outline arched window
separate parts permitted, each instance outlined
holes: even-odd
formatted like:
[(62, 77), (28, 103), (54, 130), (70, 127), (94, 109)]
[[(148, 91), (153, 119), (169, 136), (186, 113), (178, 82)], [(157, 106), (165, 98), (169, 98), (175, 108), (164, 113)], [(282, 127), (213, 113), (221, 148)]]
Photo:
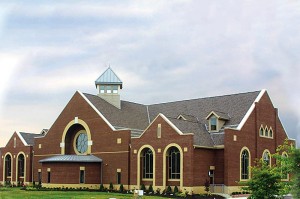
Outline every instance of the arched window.
[(269, 137), (269, 131), (267, 125), (265, 128), (265, 137)]
[(18, 173), (19, 177), (24, 177), (24, 165), (25, 167), (24, 160), (24, 155), (22, 154), (21, 153), (18, 157)]
[(269, 137), (273, 138), (273, 132), (272, 128), (270, 128), (269, 133)]
[(143, 150), (142, 158), (143, 178), (148, 179), (152, 179), (153, 177), (153, 153), (151, 149), (149, 148), (147, 148)]
[(171, 147), (169, 150), (168, 157), (169, 175), (169, 179), (180, 179), (180, 151), (175, 147)]
[(11, 156), (9, 155), (8, 154), (5, 158), (5, 173), (6, 177), (11, 177)]
[(244, 179), (249, 179), (249, 174), (250, 162), (250, 158), (248, 150), (244, 149), (241, 154), (241, 160), (240, 158), (241, 164), (241, 179), (246, 180)]
[(260, 128), (259, 134), (260, 132), (260, 136), (264, 136), (264, 130), (262, 126)]
[(263, 154), (263, 160), (267, 165), (271, 166), (271, 160), (270, 153), (267, 151), (266, 150)]

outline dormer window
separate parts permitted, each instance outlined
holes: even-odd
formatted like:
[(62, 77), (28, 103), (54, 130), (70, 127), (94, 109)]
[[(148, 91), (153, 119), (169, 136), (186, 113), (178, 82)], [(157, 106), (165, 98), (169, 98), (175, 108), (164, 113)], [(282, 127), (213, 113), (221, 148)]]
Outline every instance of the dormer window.
[(208, 119), (209, 126), (208, 131), (215, 132), (219, 132), (221, 128), (225, 125), (226, 121), (230, 120), (229, 114), (217, 111), (212, 111), (206, 118), (207, 121)]
[(210, 119), (210, 130), (212, 131), (216, 131), (217, 129), (217, 118), (214, 116), (213, 115)]

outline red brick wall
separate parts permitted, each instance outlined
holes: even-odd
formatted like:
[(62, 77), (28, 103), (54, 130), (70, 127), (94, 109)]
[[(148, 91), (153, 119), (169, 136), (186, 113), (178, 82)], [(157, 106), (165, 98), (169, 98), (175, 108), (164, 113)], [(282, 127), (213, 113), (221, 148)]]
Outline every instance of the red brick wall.
[[(32, 180), (31, 172), (32, 170), (32, 146), (25, 146), (17, 134), (18, 133), (14, 133), (10, 139), (7, 144), (3, 149), (2, 147), (2, 153), (1, 157), (5, 158), (5, 156), (7, 153), (11, 153), (12, 155), (13, 168), (12, 169), (12, 177), (11, 181), (15, 182), (16, 180), (16, 171), (17, 167), (16, 163), (18, 160), (18, 155), (20, 152), (24, 152), (25, 153), (26, 165), (26, 170), (24, 174), (25, 175), (26, 173), (26, 177), (25, 181), (27, 182), (31, 182)], [(0, 173), (1, 171), (0, 177), (1, 175), (0, 181), (3, 181), (3, 168), (5, 163), (5, 159), (2, 159), (2, 163), (0, 165)], [(16, 147), (14, 147), (14, 138), (16, 138)], [(23, 181), (25, 180), (21, 178), (16, 181)], [(28, 154), (28, 158), (27, 156)]]
[(47, 183), (48, 179), (48, 174), (47, 169), (49, 168), (51, 169), (50, 174), (51, 172), (50, 183), (55, 184), (79, 184), (80, 167), (85, 167), (85, 184), (100, 184), (101, 182), (101, 168), (100, 163), (44, 163), (42, 167), (42, 183)]
[(208, 175), (209, 169), (210, 171), (210, 166), (215, 166), (214, 175), (214, 180), (215, 184), (223, 184), (224, 182), (224, 150), (222, 149), (214, 150), (212, 149), (196, 148), (195, 147), (193, 161), (194, 159), (194, 186), (204, 186), (205, 182), (205, 181), (210, 179)]
[[(131, 162), (130, 160), (131, 168), (131, 179), (130, 177), (131, 184), (137, 184), (137, 160), (138, 154), (134, 154), (134, 149), (138, 152), (140, 148), (144, 145), (149, 145), (153, 147), (155, 151), (156, 157), (156, 168), (154, 168), (156, 171), (156, 186), (163, 186), (163, 153), (165, 149), (169, 144), (174, 143), (178, 144), (184, 152), (184, 147), (187, 147), (188, 151), (183, 153), (184, 164), (183, 173), (184, 178), (183, 182), (183, 186), (191, 186), (193, 183), (193, 135), (179, 135), (160, 115), (144, 133), (140, 138), (136, 138), (131, 140)], [(158, 124), (161, 124), (161, 138), (157, 138), (157, 128)], [(179, 182), (171, 182), (166, 185), (179, 185)], [(158, 153), (158, 149), (162, 149), (160, 153)]]
[[(92, 154), (102, 159), (103, 161), (103, 183), (108, 184), (111, 182), (116, 182), (117, 176), (117, 169), (121, 169), (122, 177), (121, 179), (123, 184), (128, 184), (129, 175), (128, 171), (129, 157), (130, 130), (118, 131), (113, 131), (95, 111), (82, 97), (77, 91), (56, 120), (45, 137), (43, 138), (36, 139), (34, 150), (35, 152), (34, 165), (34, 178), (37, 182), (38, 174), (38, 169), (42, 169), (42, 165), (38, 161), (54, 154), (61, 154), (60, 144), (62, 140), (62, 135), (65, 128), (70, 121), (77, 117), (85, 122), (89, 127), (91, 134), (91, 138), (93, 142), (91, 149)], [(73, 143), (74, 134), (72, 134), (72, 127), (71, 130), (67, 133), (66, 138), (70, 137), (69, 149), (66, 150), (66, 154), (74, 154)], [(117, 138), (121, 138), (122, 144), (117, 144)], [(38, 148), (39, 144), (43, 145), (41, 149)], [(66, 148), (68, 144), (66, 139)], [(73, 130), (77, 132), (78, 129)]]
[(208, 171), (210, 170), (210, 166), (214, 166), (214, 158), (215, 160), (214, 152), (213, 150), (198, 148), (197, 147), (194, 151), (194, 158), (193, 156), (194, 162), (193, 166), (194, 168), (194, 186), (203, 186), (207, 178), (208, 181), (209, 180)]
[[(260, 159), (264, 150), (267, 149), (274, 154), (278, 145), (282, 144), (287, 137), (285, 132), (281, 124), (277, 114), (277, 109), (274, 108), (270, 99), (266, 92), (262, 97), (260, 101), (256, 103), (255, 108), (246, 122), (241, 131), (237, 131), (228, 129), (225, 130), (225, 143), (224, 156), (225, 160), (224, 169), (225, 184), (229, 186), (237, 186), (240, 179), (240, 153), (242, 148), (246, 147), (250, 150), (251, 158), (251, 166), (253, 166), (255, 159)], [(259, 130), (261, 125), (265, 126), (272, 127), (273, 131), (274, 137), (273, 139), (261, 137), (259, 135)], [(232, 141), (235, 134), (237, 137), (237, 141)], [(272, 163), (276, 162), (272, 158)]]

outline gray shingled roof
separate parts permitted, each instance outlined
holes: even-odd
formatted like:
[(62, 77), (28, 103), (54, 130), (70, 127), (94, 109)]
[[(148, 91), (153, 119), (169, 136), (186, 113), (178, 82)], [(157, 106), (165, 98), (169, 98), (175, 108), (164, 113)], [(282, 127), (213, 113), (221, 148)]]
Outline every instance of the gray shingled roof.
[[(261, 91), (256, 91), (254, 92), (242, 93), (222, 96), (203, 98), (187, 100), (149, 105), (144, 105), (125, 101), (121, 101), (121, 110), (115, 107), (99, 97), (91, 94), (84, 94), (87, 98), (108, 120), (116, 129), (124, 128), (144, 130), (156, 117), (160, 113), (164, 114), (173, 124), (184, 133), (194, 133), (194, 145), (209, 146), (220, 145), (224, 139), (224, 135), (221, 136), (217, 135), (210, 135), (207, 129), (208, 122), (206, 118), (211, 111), (218, 110), (217, 114), (227, 120), (224, 127), (236, 127), (241, 121)], [(177, 119), (180, 114), (188, 120)], [(138, 133), (143, 131), (135, 131), (132, 136), (136, 137)]]
[(256, 91), (254, 92), (243, 93), (237, 94), (220, 96), (188, 100), (173, 102), (150, 105), (149, 108), (150, 117), (151, 121), (158, 115), (156, 114), (163, 113), (166, 117), (176, 118), (179, 114), (192, 115), (199, 119), (200, 124), (208, 124), (206, 118), (211, 111), (216, 110), (219, 112), (227, 113), (231, 118), (225, 125), (232, 125), (239, 124), (250, 107), (255, 100), (258, 95), (259, 95), (260, 91)]
[(105, 117), (116, 129), (124, 128), (135, 129), (144, 130), (149, 124), (147, 113), (147, 107), (144, 105), (134, 103), (125, 101), (121, 101), (121, 109), (119, 109), (109, 103), (98, 96), (93, 95), (89, 94), (84, 94), (87, 98)]
[(54, 156), (40, 160), (39, 162), (41, 163), (58, 162), (73, 162), (90, 163), (99, 163), (103, 160), (93, 155), (56, 155), (58, 156)]
[(20, 134), (28, 145), (34, 146), (34, 138), (38, 137), (42, 137), (43, 136), (42, 134), (38, 134), (30, 133), (20, 132)]
[(226, 113), (218, 111), (212, 111), (216, 114), (217, 114), (218, 117), (220, 117), (220, 119), (226, 120), (230, 120), (230, 117), (228, 113)]

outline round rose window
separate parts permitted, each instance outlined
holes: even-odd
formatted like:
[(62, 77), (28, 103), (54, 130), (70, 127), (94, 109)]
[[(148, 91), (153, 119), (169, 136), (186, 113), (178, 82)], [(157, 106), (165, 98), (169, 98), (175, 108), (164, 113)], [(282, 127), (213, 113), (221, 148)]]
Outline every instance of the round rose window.
[(79, 131), (77, 135), (75, 140), (76, 144), (75, 142), (76, 149), (78, 153), (83, 154), (87, 152), (88, 146), (88, 140), (87, 133), (84, 131)]

